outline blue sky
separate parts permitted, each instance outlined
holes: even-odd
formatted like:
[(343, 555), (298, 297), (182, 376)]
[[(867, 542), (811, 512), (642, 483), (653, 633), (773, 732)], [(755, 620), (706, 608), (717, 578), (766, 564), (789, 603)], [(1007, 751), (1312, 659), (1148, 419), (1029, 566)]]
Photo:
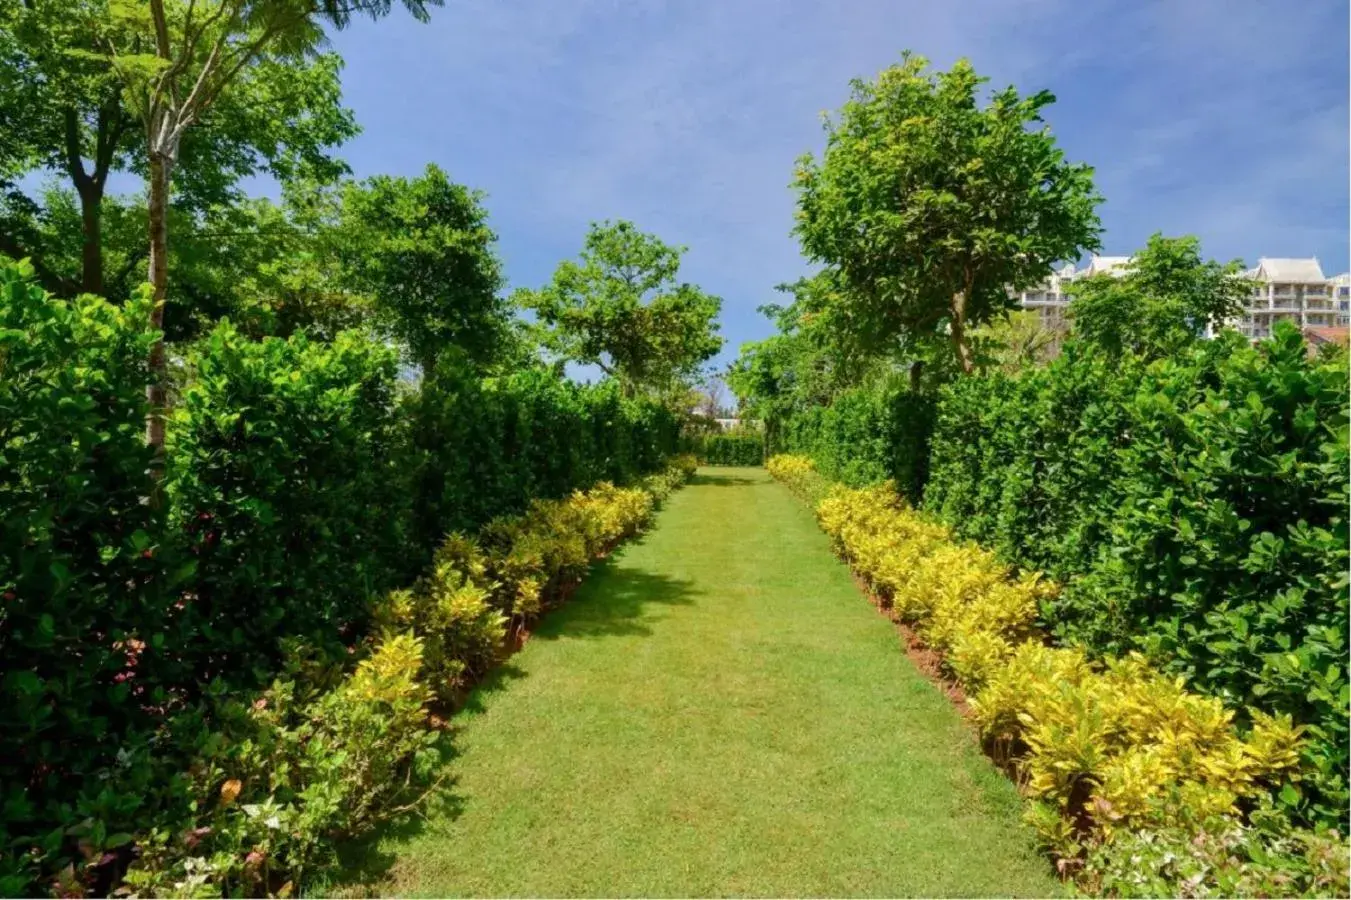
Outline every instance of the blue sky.
[(622, 217), (689, 249), (681, 277), (723, 297), (724, 363), (743, 341), (761, 338), (771, 330), (754, 308), (776, 297), (772, 287), (808, 271), (790, 234), (794, 198), (788, 187), (795, 157), (823, 145), (820, 114), (843, 104), (851, 77), (872, 77), (909, 47), (944, 67), (964, 55), (995, 84), (1056, 93), (1047, 119), (1070, 157), (1096, 166), (1107, 254), (1128, 254), (1154, 232), (1197, 234), (1208, 257), (1317, 256), (1329, 275), (1348, 268), (1348, 16), (1346, 0), (1304, 0), (1300, 3), (1223, 0), (1099, 3), (1064, 0), (837, 0), (833, 3), (786, 0), (450, 0), (423, 26), (401, 12), (377, 23), (359, 22), (332, 41), (346, 60), (345, 97), (365, 131), (342, 151), (358, 174), (414, 174), (433, 161), (457, 180), (484, 190), (512, 286), (541, 285), (560, 259), (576, 254), (589, 221)]

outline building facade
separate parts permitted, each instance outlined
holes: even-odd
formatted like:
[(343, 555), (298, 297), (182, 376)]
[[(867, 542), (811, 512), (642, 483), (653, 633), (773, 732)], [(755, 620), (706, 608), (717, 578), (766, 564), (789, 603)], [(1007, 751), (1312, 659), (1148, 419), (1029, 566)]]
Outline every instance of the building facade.
[(1066, 315), (1069, 299), (1066, 290), (1067, 285), (1077, 276), (1074, 264), (1066, 264), (1062, 269), (1054, 271), (1048, 279), (1041, 284), (1019, 293), (1017, 297), (1023, 309), (1037, 311), (1041, 326), (1046, 329), (1060, 331), (1068, 330), (1068, 320)]
[(1230, 324), (1250, 339), (1257, 340), (1270, 336), (1273, 326), (1280, 321), (1289, 321), (1301, 328), (1334, 326), (1336, 322), (1332, 280), (1325, 276), (1316, 258), (1261, 258), (1254, 269), (1247, 271), (1246, 276), (1253, 284), (1244, 313)]
[(1336, 316), (1336, 324), (1340, 327), (1346, 327), (1351, 326), (1351, 273), (1344, 273), (1333, 278), (1331, 284)]
[[(1328, 278), (1315, 258), (1261, 258), (1253, 269), (1245, 271), (1243, 276), (1253, 284), (1242, 314), (1226, 324), (1253, 340), (1268, 338), (1276, 321), (1288, 320), (1301, 328), (1345, 328), (1351, 325), (1351, 273)], [(1069, 284), (1078, 279), (1101, 274), (1120, 274), (1129, 266), (1130, 257), (1093, 256), (1082, 270), (1070, 263), (1055, 271), (1045, 282), (1016, 295), (1022, 308), (1037, 312), (1042, 326), (1055, 331), (1068, 331)]]

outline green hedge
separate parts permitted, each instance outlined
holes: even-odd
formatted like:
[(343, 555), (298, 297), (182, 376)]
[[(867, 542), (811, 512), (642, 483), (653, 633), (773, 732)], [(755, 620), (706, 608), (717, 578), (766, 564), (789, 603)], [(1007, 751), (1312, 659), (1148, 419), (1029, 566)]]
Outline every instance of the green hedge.
[(929, 398), (888, 386), (878, 386), (843, 392), (828, 406), (810, 408), (785, 423), (781, 430), (782, 451), (810, 456), (820, 473), (829, 480), (859, 486), (891, 479), (911, 502), (920, 502), (927, 476), (929, 435), (932, 427), (933, 403)]
[(1227, 698), (1232, 704), (1288, 713), (1308, 727), (1310, 764), (1315, 774), (1301, 797), (1284, 797), (1302, 816), (1341, 821), (1347, 813), (1347, 749), (1348, 386), (1346, 359), (1311, 360), (1296, 329), (1284, 328), (1255, 348), (1233, 334), (1147, 366), (1074, 347), (1048, 366), (1014, 378), (998, 375), (960, 380), (949, 388), (940, 405), (925, 504), (961, 532), (1027, 567), (1048, 571), (1066, 584), (1062, 595), (1043, 612), (1059, 638), (1108, 655), (1139, 648), (1195, 688)]
[(697, 454), (701, 463), (718, 466), (762, 466), (765, 458), (764, 438), (761, 434), (713, 434), (703, 437), (698, 446)]
[[(536, 372), (485, 382), (469, 373), (435, 378), (401, 400), (395, 355), (383, 343), (349, 332), (327, 345), (298, 337), (253, 342), (224, 322), (185, 354), (188, 377), (169, 424), (164, 504), (152, 504), (144, 430), (148, 351), (154, 339), (144, 299), (116, 307), (96, 298), (58, 301), (32, 285), (30, 270), (0, 262), (0, 794), (0, 896), (44, 890), (107, 892), (129, 860), (130, 835), (197, 801), (188, 771), (220, 749), (216, 716), (228, 699), (262, 689), (306, 647), (319, 668), (346, 659), (365, 634), (372, 598), (420, 573), (447, 532), (521, 510), (534, 497), (559, 496), (602, 479), (628, 483), (658, 468), (677, 442), (677, 418), (656, 404), (625, 399), (609, 386), (581, 387)], [(48, 880), (73, 863), (79, 884), (58, 885)]]
[(353, 333), (343, 333), (330, 345), (298, 337), (252, 341), (224, 321), (188, 354), (193, 374), (170, 420), (168, 431), (169, 540), (180, 543), (197, 568), (191, 583), (193, 599), (177, 617), (173, 645), (178, 653), (189, 654), (199, 681), (218, 674), (230, 680), (256, 666), (275, 669), (280, 638), (297, 634), (322, 644), (361, 630), (370, 597), (409, 578), (417, 561), (407, 548), (413, 497), (407, 477), (407, 427), (396, 414), (397, 360), (394, 350)]
[(145, 698), (136, 695), (137, 647), (163, 631), (166, 610), (160, 594), (166, 571), (157, 555), (162, 518), (144, 501), (150, 456), (144, 442), (146, 363), (151, 343), (148, 302), (139, 298), (119, 308), (92, 297), (56, 302), (29, 281), (30, 269), (0, 263), (0, 796), (0, 893), (17, 897), (29, 892), (20, 853), (59, 860), (76, 843), (59, 829), (93, 815), (107, 820), (134, 811), (137, 797), (109, 790), (96, 776), (115, 760), (120, 736), (145, 723)]
[(1195, 688), (1225, 698), (1232, 706), (1288, 713), (1307, 728), (1310, 777), (1301, 791), (1281, 798), (1301, 819), (1340, 820), (1347, 814), (1348, 716), (1351, 698), (1346, 675), (1348, 616), (1348, 387), (1346, 357), (1311, 359), (1297, 330), (1287, 327), (1255, 348), (1232, 333), (1151, 364), (1130, 356), (1109, 356), (1080, 342), (1069, 342), (1057, 360), (1014, 376), (998, 372), (956, 379), (933, 404), (899, 389), (856, 389), (783, 425), (784, 450), (809, 455), (826, 478), (856, 485), (888, 479), (956, 529), (1022, 567), (1047, 572), (1065, 585), (1063, 593), (1042, 610), (1045, 625), (1061, 640), (1107, 656), (1139, 649)]
[(581, 385), (535, 371), (487, 381), (446, 366), (408, 401), (407, 418), (413, 424), (415, 528), (417, 546), (434, 547), (448, 532), (473, 530), (497, 516), (518, 512), (533, 498), (556, 498), (604, 479), (623, 485), (659, 468), (676, 447), (680, 422), (672, 412), (651, 402), (624, 398), (615, 384)]

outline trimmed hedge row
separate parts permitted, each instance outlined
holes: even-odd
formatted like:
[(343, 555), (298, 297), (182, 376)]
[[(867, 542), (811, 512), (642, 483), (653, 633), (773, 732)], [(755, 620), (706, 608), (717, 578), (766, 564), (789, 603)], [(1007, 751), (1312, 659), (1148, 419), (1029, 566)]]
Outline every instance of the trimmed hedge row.
[(760, 466), (764, 464), (765, 444), (763, 436), (758, 434), (713, 434), (702, 438), (698, 445), (698, 456), (701, 462), (708, 465), (727, 466)]
[[(1250, 724), (1235, 729), (1232, 714), (1219, 699), (1187, 692), (1179, 681), (1157, 672), (1138, 653), (1091, 663), (1079, 649), (1048, 647), (1036, 624), (1038, 604), (1058, 591), (1033, 573), (1017, 576), (990, 551), (956, 540), (948, 528), (908, 509), (890, 484), (861, 489), (833, 488), (816, 506), (817, 517), (842, 557), (864, 578), (892, 619), (913, 626), (927, 646), (941, 652), (943, 668), (965, 688), (986, 747), (998, 761), (1014, 769), (1031, 803), (1026, 816), (1065, 873), (1074, 873), (1093, 891), (1132, 895), (1137, 884), (1149, 884), (1162, 893), (1217, 891), (1226, 894), (1321, 896), (1348, 890), (1345, 842), (1335, 831), (1293, 831), (1271, 812), (1271, 796), (1295, 789), (1302, 780), (1299, 731), (1288, 716), (1250, 711)], [(810, 463), (801, 457), (774, 457), (769, 471), (801, 493), (814, 489)], [(1139, 852), (1151, 843), (1137, 834), (1168, 843), (1147, 854)], [(1267, 840), (1232, 838), (1252, 828)], [(1132, 853), (1137, 865), (1128, 871), (1119, 865)]]
[[(1348, 620), (1348, 383), (1345, 357), (1311, 359), (1296, 328), (1285, 327), (1254, 348), (1235, 334), (1199, 343), (1173, 357), (1149, 363), (1130, 356), (1112, 357), (1073, 341), (1055, 361), (1013, 376), (997, 372), (958, 379), (942, 391), (933, 408), (897, 406), (899, 394), (855, 392), (786, 424), (787, 444), (813, 457), (827, 478), (855, 485), (891, 478), (961, 535), (992, 548), (1011, 564), (1053, 575), (1065, 589), (1040, 607), (1042, 625), (1060, 639), (1100, 658), (1141, 650), (1158, 666), (1234, 707), (1291, 714), (1308, 732), (1305, 763), (1316, 775), (1281, 797), (1297, 819), (1340, 823), (1347, 814), (1348, 722), (1351, 700), (1346, 671)], [(913, 486), (918, 471), (929, 473), (921, 491)]]
[(581, 385), (533, 370), (502, 378), (482, 379), (443, 365), (435, 379), (406, 401), (406, 419), (410, 424), (416, 457), (413, 463), (414, 543), (420, 547), (433, 546), (452, 531), (473, 530), (497, 516), (521, 511), (533, 498), (561, 498), (576, 488), (605, 480), (624, 485), (660, 467), (677, 448), (681, 422), (671, 411), (654, 403), (625, 398), (616, 383)]
[(143, 895), (289, 895), (336, 866), (338, 844), (433, 801), (449, 748), (441, 719), (471, 684), (510, 651), (509, 626), (526, 624), (583, 577), (590, 560), (645, 528), (657, 503), (691, 476), (695, 463), (686, 459), (628, 489), (606, 484), (556, 500), (535, 500), (522, 514), (499, 518), (476, 537), (454, 533), (439, 547), (430, 570), (409, 589), (391, 592), (372, 605), (378, 630), (354, 648), (355, 665), (336, 663), (300, 645), (291, 646), (285, 672), (258, 694), (220, 694), (168, 723), (181, 747), (193, 747), (189, 778), (183, 779), (157, 754), (165, 782), (175, 786), (138, 819), (137, 854), (126, 874), (127, 885)]
[[(213, 698), (263, 688), (296, 660), (295, 641), (309, 648), (319, 669), (346, 658), (369, 630), (373, 600), (422, 572), (445, 534), (523, 511), (533, 497), (556, 498), (600, 480), (628, 483), (657, 468), (675, 445), (678, 425), (670, 413), (603, 387), (576, 387), (529, 374), (482, 384), (467, 374), (439, 376), (402, 399), (395, 354), (380, 342), (347, 333), (328, 345), (296, 338), (249, 341), (225, 322), (187, 353), (185, 383), (170, 422), (162, 502), (154, 505), (143, 436), (148, 348), (154, 339), (144, 298), (118, 308), (96, 298), (58, 301), (35, 287), (25, 266), (0, 263), (0, 793), (0, 895), (43, 890), (104, 892), (131, 859), (128, 823), (137, 823), (175, 783), (163, 766), (197, 757), (216, 725), (180, 733), (183, 716)], [(56, 884), (45, 879), (63, 870), (78, 883)]]
[(1142, 650), (1165, 670), (1235, 706), (1290, 714), (1309, 730), (1307, 761), (1320, 776), (1285, 797), (1298, 817), (1341, 822), (1347, 813), (1348, 722), (1351, 694), (1346, 675), (1348, 620), (1348, 379), (1345, 359), (1311, 360), (1295, 329), (1280, 329), (1272, 339), (1251, 347), (1238, 336), (1199, 344), (1184, 354), (1147, 365), (1130, 359), (1111, 360), (1072, 346), (1052, 364), (1014, 378), (998, 375), (960, 380), (947, 389), (939, 408), (925, 506), (959, 531), (1026, 569), (1045, 571), (1066, 584), (1064, 592), (1042, 606), (1043, 619), (1059, 639), (1103, 656)]
[(782, 452), (808, 455), (827, 479), (858, 487), (884, 480), (893, 480), (913, 503), (920, 501), (928, 473), (929, 456), (928, 449), (934, 405), (931, 399), (894, 387), (856, 389), (841, 394), (828, 406), (812, 407), (785, 422), (781, 432)]

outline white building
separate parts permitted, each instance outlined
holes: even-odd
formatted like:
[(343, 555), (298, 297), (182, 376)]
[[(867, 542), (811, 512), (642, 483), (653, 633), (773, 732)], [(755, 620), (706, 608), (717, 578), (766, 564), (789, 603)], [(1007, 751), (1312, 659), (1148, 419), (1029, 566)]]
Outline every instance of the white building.
[(1284, 320), (1291, 321), (1301, 328), (1333, 326), (1337, 320), (1332, 294), (1333, 285), (1323, 272), (1316, 258), (1260, 258), (1257, 266), (1245, 274), (1254, 283), (1244, 314), (1230, 324), (1253, 340), (1269, 337), (1274, 323)]
[(1334, 277), (1331, 281), (1336, 317), (1336, 324), (1341, 327), (1351, 326), (1351, 273), (1345, 273)]
[(1068, 328), (1066, 313), (1069, 300), (1065, 288), (1076, 276), (1075, 266), (1071, 263), (1056, 271), (1043, 283), (1020, 293), (1018, 299), (1024, 309), (1038, 311), (1042, 327), (1057, 330), (1064, 330)]
[(1076, 279), (1103, 274), (1121, 275), (1130, 263), (1130, 257), (1094, 255), (1083, 270), (1076, 270), (1074, 264), (1070, 263), (1057, 270), (1044, 282), (1017, 295), (1023, 309), (1038, 311), (1041, 327), (1063, 331), (1068, 330), (1069, 324), (1067, 312), (1069, 304), (1068, 285)]
[[(1242, 274), (1254, 283), (1243, 314), (1227, 324), (1254, 340), (1268, 337), (1275, 322), (1288, 319), (1301, 328), (1320, 327), (1346, 327), (1351, 324), (1351, 272), (1330, 279), (1325, 276), (1316, 258), (1260, 258), (1256, 267)], [(1046, 281), (1017, 295), (1022, 308), (1037, 311), (1043, 327), (1059, 330), (1068, 329), (1069, 284), (1080, 278), (1103, 274), (1121, 275), (1128, 269), (1131, 258), (1119, 256), (1093, 256), (1082, 270), (1070, 263), (1054, 272)]]

